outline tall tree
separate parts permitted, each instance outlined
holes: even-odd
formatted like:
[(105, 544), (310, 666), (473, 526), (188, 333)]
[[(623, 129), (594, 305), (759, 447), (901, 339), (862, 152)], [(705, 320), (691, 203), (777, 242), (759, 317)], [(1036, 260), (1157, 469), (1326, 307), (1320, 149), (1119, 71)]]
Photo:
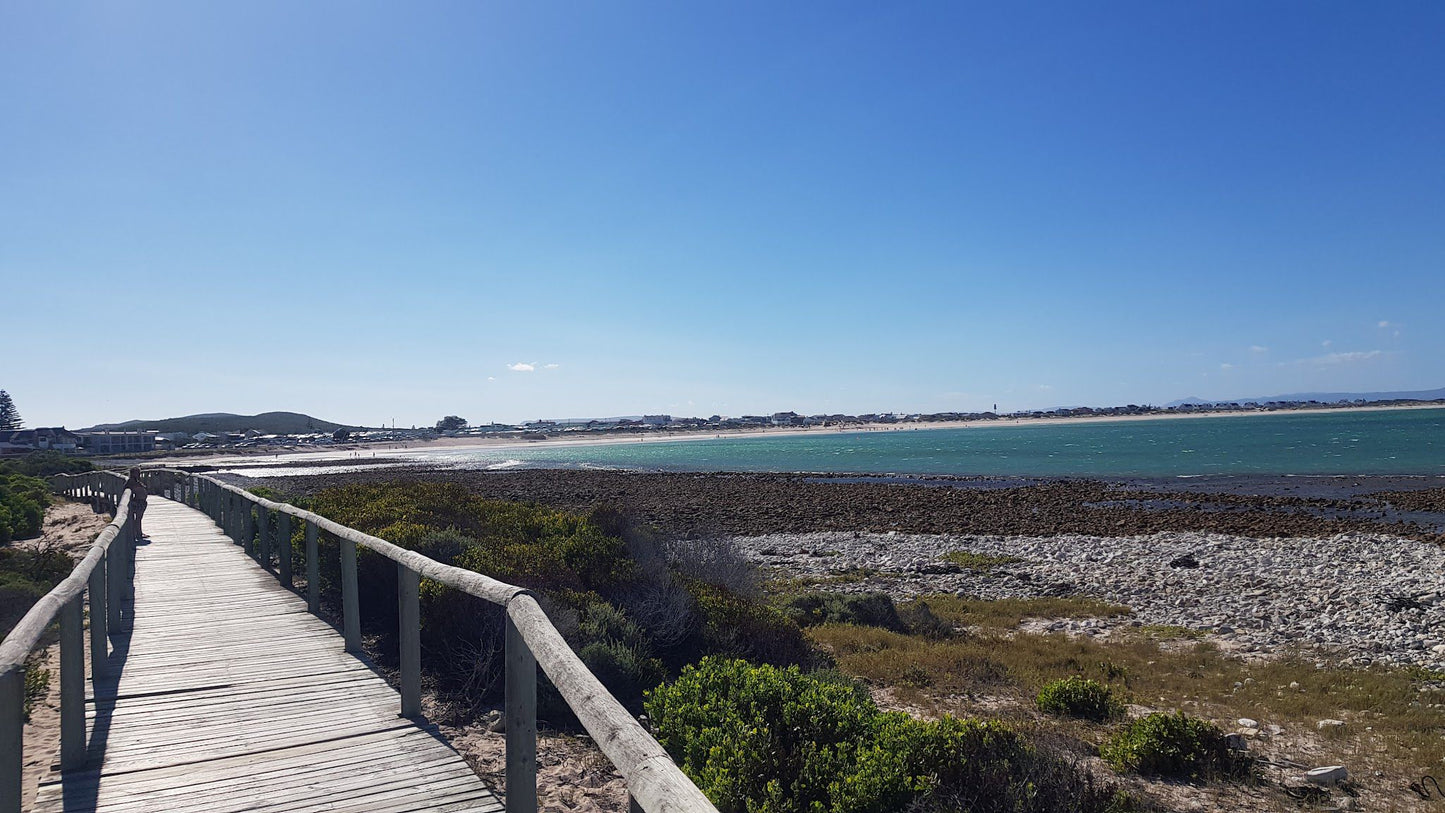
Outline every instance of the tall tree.
[(23, 421), (11, 398), (6, 391), (0, 389), (0, 430), (17, 430), (23, 428)]
[(436, 427), (436, 431), (456, 431), (467, 427), (468, 423), (466, 419), (454, 415), (450, 415), (437, 422)]

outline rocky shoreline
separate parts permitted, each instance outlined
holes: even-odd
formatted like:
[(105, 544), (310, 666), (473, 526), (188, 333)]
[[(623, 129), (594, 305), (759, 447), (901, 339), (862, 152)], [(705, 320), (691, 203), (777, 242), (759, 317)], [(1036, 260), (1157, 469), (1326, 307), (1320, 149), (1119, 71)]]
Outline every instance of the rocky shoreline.
[(415, 467), (250, 479), (244, 481), (296, 495), (351, 483), (437, 481), (458, 483), (485, 497), (538, 503), (565, 510), (587, 511), (598, 506), (612, 506), (667, 534), (687, 536), (733, 536), (830, 531), (1039, 536), (1070, 534), (1125, 537), (1168, 532), (1207, 532), (1254, 537), (1328, 537), (1350, 533), (1381, 533), (1445, 545), (1445, 489), (1438, 478), (1309, 478), (1254, 478), (1217, 483), (1219, 491), (1195, 480), (1173, 482), (1021, 479), (1017, 478), (887, 478), (813, 474), (681, 473), (546, 469), (513, 470), (496, 472)]
[[(1245, 655), (1271, 655), (1296, 647), (1334, 662), (1365, 666), (1373, 663), (1445, 667), (1445, 548), (1382, 534), (1342, 534), (1324, 538), (1257, 538), (1193, 532), (1164, 532), (1145, 536), (1101, 537), (1071, 534), (1043, 537), (838, 533), (834, 532), (737, 537), (732, 541), (752, 560), (790, 575), (822, 577), (866, 573), (862, 580), (830, 583), (827, 589), (845, 591), (882, 590), (898, 598), (941, 592), (986, 599), (1073, 596), (1095, 598), (1133, 608), (1131, 615), (1111, 618), (1046, 620), (1039, 629), (1104, 637), (1123, 627), (1166, 626), (1206, 632), (1224, 648)], [(949, 563), (942, 557), (950, 551), (966, 551), (994, 564), (972, 567)]]

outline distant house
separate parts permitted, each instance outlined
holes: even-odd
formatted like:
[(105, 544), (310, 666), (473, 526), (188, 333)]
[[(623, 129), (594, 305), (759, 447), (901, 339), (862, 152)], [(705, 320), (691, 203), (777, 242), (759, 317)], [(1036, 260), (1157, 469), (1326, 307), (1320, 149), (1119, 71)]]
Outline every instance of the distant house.
[(128, 454), (154, 451), (157, 432), (152, 431), (101, 431), (77, 433), (82, 446), (87, 453), (95, 455)]
[(790, 411), (786, 412), (775, 413), (770, 416), (770, 421), (773, 426), (791, 426), (801, 417), (794, 412)]
[(35, 451), (49, 450), (75, 454), (80, 444), (80, 438), (74, 433), (67, 430), (63, 427), (29, 429), (0, 431), (0, 455), (26, 454)]

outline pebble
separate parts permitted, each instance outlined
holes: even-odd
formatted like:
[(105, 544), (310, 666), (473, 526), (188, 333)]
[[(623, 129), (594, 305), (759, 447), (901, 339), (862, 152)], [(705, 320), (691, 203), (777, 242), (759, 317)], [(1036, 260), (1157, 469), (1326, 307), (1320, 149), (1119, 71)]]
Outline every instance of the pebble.
[[(796, 576), (820, 576), (861, 569), (876, 570), (887, 578), (830, 584), (827, 589), (848, 592), (885, 589), (897, 598), (934, 592), (987, 599), (1063, 596), (1089, 597), (1132, 607), (1132, 616), (1056, 623), (1055, 632), (1104, 635), (1118, 627), (1166, 624), (1209, 632), (1229, 650), (1264, 656), (1288, 647), (1303, 647), (1317, 664), (1445, 666), (1445, 644), (1435, 631), (1445, 628), (1445, 548), (1385, 534), (1354, 532), (1323, 538), (1258, 538), (1181, 530), (1121, 538), (1070, 534), (1042, 537), (833, 532), (779, 534), (732, 538), (747, 558)], [(1018, 560), (975, 569), (952, 565), (940, 558), (950, 550)], [(1198, 568), (1169, 567), (1186, 554), (1200, 563)], [(837, 551), (835, 556), (812, 557), (809, 550)]]
[(1338, 765), (1314, 768), (1306, 772), (1304, 780), (1312, 784), (1329, 787), (1348, 778), (1348, 772), (1345, 766)]

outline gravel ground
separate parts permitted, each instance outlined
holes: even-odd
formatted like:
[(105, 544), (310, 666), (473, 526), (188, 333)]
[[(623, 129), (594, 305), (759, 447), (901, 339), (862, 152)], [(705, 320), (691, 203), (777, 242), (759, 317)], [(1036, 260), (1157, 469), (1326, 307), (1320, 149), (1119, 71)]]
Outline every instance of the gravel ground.
[[(1052, 622), (1048, 628), (1097, 635), (1122, 625), (1170, 625), (1211, 632), (1224, 645), (1237, 652), (1268, 654), (1296, 644), (1317, 649), (1330, 659), (1359, 665), (1375, 662), (1445, 667), (1445, 551), (1436, 545), (1380, 534), (1349, 533), (1323, 538), (1257, 538), (1194, 532), (1165, 532), (1142, 536), (1104, 537), (1069, 534), (1050, 536), (970, 536), (822, 532), (738, 537), (733, 540), (750, 559), (794, 574), (823, 576), (864, 567), (880, 573), (861, 583), (830, 585), (829, 589), (856, 590), (884, 587), (895, 596), (943, 592), (988, 599), (1083, 595), (1130, 606), (1135, 612), (1126, 618)], [(940, 557), (951, 550), (1019, 560), (977, 571), (944, 562)]]

